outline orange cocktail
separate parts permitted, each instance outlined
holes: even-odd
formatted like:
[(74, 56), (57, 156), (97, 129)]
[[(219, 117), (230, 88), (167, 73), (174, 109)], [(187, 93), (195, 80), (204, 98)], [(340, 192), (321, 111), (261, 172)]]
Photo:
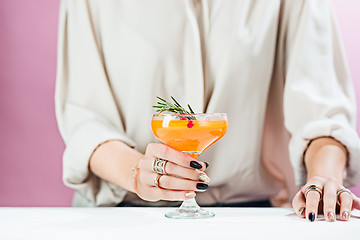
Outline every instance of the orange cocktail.
[(177, 150), (185, 152), (191, 155), (196, 158), (207, 148), (218, 140), (225, 135), (228, 125), (227, 120), (193, 120), (183, 117), (179, 119), (170, 119), (169, 121), (163, 120), (152, 120), (151, 124), (154, 135), (164, 143), (169, 146)]

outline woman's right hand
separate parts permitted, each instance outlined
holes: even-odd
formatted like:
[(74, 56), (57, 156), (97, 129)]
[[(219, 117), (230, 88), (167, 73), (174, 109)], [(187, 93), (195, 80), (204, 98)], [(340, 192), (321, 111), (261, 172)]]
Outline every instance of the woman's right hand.
[[(160, 200), (177, 201), (190, 199), (196, 196), (195, 191), (204, 191), (209, 188), (208, 183), (210, 180), (204, 171), (207, 167), (205, 163), (197, 160), (186, 154), (159, 143), (150, 143), (146, 149), (145, 155), (140, 160), (137, 166), (137, 172), (134, 177), (136, 186), (137, 194), (143, 199), (147, 201), (156, 201)], [(160, 158), (168, 161), (165, 166), (165, 170), (166, 174), (161, 176), (158, 181), (159, 184), (157, 188), (154, 183), (158, 176), (158, 173), (155, 173), (152, 168), (153, 163), (156, 158)]]

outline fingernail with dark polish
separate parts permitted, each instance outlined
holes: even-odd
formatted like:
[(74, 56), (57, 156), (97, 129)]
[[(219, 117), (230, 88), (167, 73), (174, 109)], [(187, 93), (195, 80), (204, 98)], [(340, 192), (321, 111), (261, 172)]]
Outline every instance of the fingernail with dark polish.
[(210, 165), (206, 162), (204, 162), (206, 166), (207, 169), (209, 166)]
[(202, 167), (202, 165), (195, 161), (191, 161), (190, 163), (190, 167), (197, 169), (201, 169)]
[(310, 222), (314, 222), (315, 220), (315, 213), (311, 212), (310, 214), (309, 212), (308, 220), (309, 218)]
[(197, 189), (201, 190), (205, 190), (209, 188), (209, 185), (207, 184), (201, 183), (197, 183), (196, 188), (197, 186)]

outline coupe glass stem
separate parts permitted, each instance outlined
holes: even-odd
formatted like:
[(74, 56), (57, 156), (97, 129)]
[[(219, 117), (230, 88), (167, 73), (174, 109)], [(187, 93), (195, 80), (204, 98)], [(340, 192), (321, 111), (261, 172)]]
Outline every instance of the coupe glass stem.
[[(179, 208), (179, 211), (186, 213), (199, 211), (200, 210), (200, 206), (197, 203), (194, 196), (194, 198), (186, 200), (185, 199)], [(187, 154), (195, 158), (196, 159), (198, 159), (200, 152), (194, 151), (182, 151), (182, 152)]]
[(184, 200), (180, 207), (179, 206), (179, 211), (184, 212), (184, 213), (187, 212), (191, 212), (196, 211), (200, 209), (200, 207), (197, 203), (195, 199), (196, 198), (191, 198), (193, 199)]
[[(211, 212), (203, 210), (197, 203), (195, 199), (196, 198), (190, 198), (192, 199), (184, 200), (179, 208), (174, 212), (170, 212), (165, 214), (165, 216), (169, 218), (187, 219), (196, 218), (194, 219), (203, 218), (210, 218), (214, 216), (215, 216), (215, 214)], [(200, 156), (199, 152), (187, 151), (183, 151), (183, 153), (185, 153), (195, 158), (196, 159)]]

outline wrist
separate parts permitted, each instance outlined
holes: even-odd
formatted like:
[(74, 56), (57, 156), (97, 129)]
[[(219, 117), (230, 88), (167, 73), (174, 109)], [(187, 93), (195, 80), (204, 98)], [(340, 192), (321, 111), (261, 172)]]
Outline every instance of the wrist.
[(94, 151), (90, 159), (89, 163), (89, 167), (92, 172), (97, 176), (102, 179), (112, 183), (128, 191), (135, 192), (132, 181), (133, 177), (133, 168), (143, 156), (142, 154), (127, 145), (123, 142), (118, 140), (111, 140), (107, 141), (100, 145)]
[(322, 177), (327, 179), (331, 179), (335, 181), (340, 184), (344, 183), (343, 182), (344, 173), (347, 161), (347, 150), (341, 143), (334, 139), (330, 137), (321, 137), (311, 141), (304, 155), (304, 159), (307, 172), (307, 179), (315, 177)]

